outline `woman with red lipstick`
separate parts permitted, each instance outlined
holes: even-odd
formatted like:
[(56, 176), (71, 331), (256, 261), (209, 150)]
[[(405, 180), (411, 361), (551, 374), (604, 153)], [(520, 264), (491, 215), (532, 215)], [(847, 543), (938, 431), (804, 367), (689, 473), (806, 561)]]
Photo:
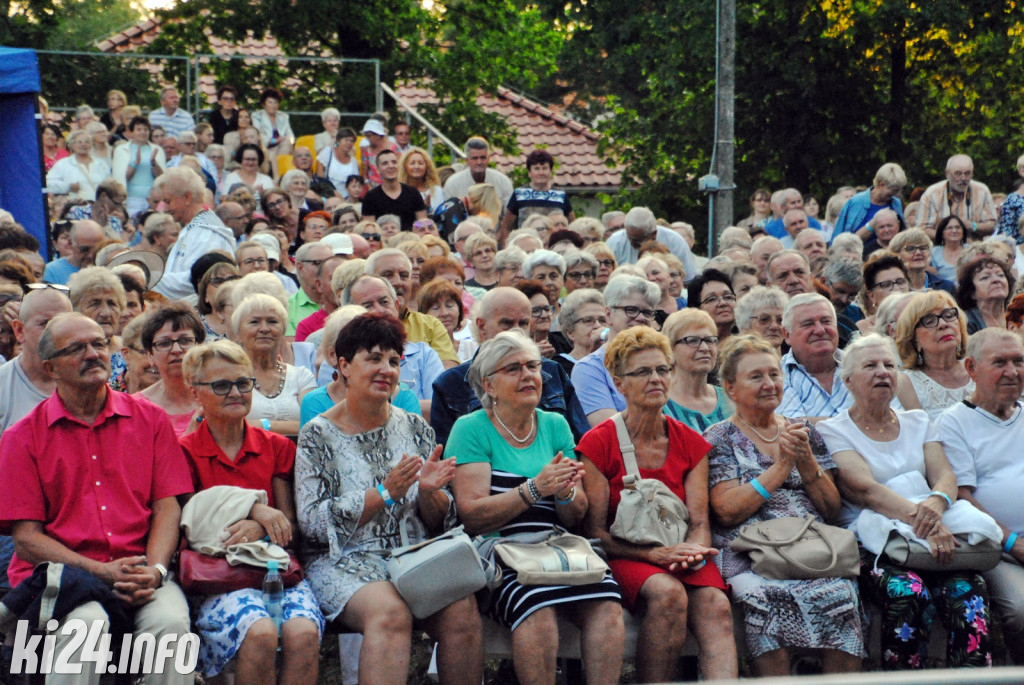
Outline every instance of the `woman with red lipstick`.
[(895, 338), (904, 370), (900, 375), (897, 394), (905, 409), (923, 409), (933, 421), (948, 407), (970, 397), (975, 387), (964, 366), (963, 360), (968, 335), (965, 315), (956, 305), (952, 297), (941, 290), (914, 295), (898, 319)]
[(142, 332), (142, 345), (160, 374), (160, 380), (139, 393), (153, 403), (165, 410), (178, 438), (187, 432), (196, 409), (194, 399), (182, 373), (182, 362), (186, 353), (193, 347), (204, 342), (206, 335), (201, 319), (189, 305), (179, 302), (171, 302), (148, 314)]

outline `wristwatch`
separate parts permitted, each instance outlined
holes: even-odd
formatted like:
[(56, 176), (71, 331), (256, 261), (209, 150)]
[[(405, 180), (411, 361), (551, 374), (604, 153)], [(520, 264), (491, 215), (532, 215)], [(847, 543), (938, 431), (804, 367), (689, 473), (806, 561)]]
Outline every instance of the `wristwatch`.
[(152, 566), (160, 573), (161, 577), (160, 585), (163, 586), (167, 580), (169, 573), (168, 569), (161, 563), (157, 563)]
[(382, 484), (378, 484), (376, 489), (385, 503), (385, 505), (389, 507), (395, 505), (396, 503), (391, 497), (389, 492)]

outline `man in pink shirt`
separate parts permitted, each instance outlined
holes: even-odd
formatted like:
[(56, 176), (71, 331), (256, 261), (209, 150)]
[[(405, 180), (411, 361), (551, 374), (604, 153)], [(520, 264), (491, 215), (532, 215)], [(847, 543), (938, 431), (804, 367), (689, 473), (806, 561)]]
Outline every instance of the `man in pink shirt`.
[[(85, 570), (110, 585), (115, 596), (134, 610), (135, 634), (148, 633), (159, 639), (165, 634), (189, 632), (188, 606), (181, 589), (166, 576), (177, 543), (181, 509), (176, 497), (193, 491), (187, 465), (165, 412), (147, 401), (110, 390), (106, 383), (110, 373), (109, 342), (99, 325), (79, 313), (66, 313), (53, 317), (40, 338), (39, 349), (44, 368), (56, 382), (56, 392), (4, 433), (0, 441), (0, 482), (5, 483), (5, 495), (0, 500), (0, 532), (13, 534), (16, 551), (8, 572), (12, 587), (31, 575), (34, 565), (50, 561)], [(87, 626), (108, 617), (98, 602), (89, 602), (72, 611), (64, 620), (83, 619)], [(100, 676), (86, 662), (80, 675), (49, 675), (46, 682), (97, 683)], [(189, 683), (193, 678), (166, 667), (161, 675), (145, 676), (145, 683)], [(72, 662), (80, 663), (81, 650), (65, 649), (74, 636), (57, 633), (56, 654), (74, 653)]]

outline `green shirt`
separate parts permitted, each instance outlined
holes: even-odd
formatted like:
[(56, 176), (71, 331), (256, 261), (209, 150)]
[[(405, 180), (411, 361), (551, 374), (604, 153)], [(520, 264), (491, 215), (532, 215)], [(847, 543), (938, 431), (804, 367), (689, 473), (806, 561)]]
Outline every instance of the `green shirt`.
[(310, 299), (301, 287), (298, 291), (290, 296), (288, 302), (288, 326), (286, 336), (295, 336), (298, 323), (320, 309), (320, 305)]
[(536, 409), (537, 423), (535, 440), (529, 447), (516, 448), (509, 444), (498, 432), (484, 410), (480, 409), (457, 420), (452, 428), (445, 450), (445, 457), (455, 457), (458, 464), (489, 462), (493, 472), (502, 472), (529, 478), (534, 477), (561, 451), (565, 457), (575, 459), (575, 445), (569, 425), (561, 415)]

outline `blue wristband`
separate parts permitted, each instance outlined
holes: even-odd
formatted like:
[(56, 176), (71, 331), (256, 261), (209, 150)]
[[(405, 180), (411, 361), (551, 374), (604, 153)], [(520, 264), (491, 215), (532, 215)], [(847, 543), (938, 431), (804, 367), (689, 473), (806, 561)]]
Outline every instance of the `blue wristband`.
[(951, 508), (953, 504), (951, 499), (946, 493), (939, 491), (933, 491), (929, 493), (929, 496), (938, 496), (945, 500), (947, 504), (947, 510)]
[(750, 481), (751, 485), (758, 494), (766, 500), (766, 501), (770, 499), (770, 494), (767, 490), (756, 478)]
[(1017, 532), (1011, 532), (1008, 537), (1003, 547), (1004, 553), (1008, 554), (1012, 554), (1012, 549), (1015, 543), (1019, 536)]
[(261, 425), (264, 430), (269, 431), (271, 423), (269, 419), (265, 418), (261, 418)]
[(386, 506), (390, 507), (395, 505), (396, 503), (390, 496), (388, 492), (384, 487), (382, 483), (378, 483), (376, 487), (379, 494), (383, 500)]

